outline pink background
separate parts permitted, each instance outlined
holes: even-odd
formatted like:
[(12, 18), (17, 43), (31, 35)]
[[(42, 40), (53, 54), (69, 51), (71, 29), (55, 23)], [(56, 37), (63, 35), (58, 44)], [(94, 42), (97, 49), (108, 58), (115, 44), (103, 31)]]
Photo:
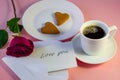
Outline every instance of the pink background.
[[(77, 5), (81, 10), (83, 12), (85, 21), (91, 20), (94, 19), (101, 20), (108, 24), (109, 26), (114, 25), (116, 25), (118, 28), (118, 30), (115, 36), (115, 39), (117, 43), (118, 48), (115, 57), (114, 57), (109, 61), (105, 63), (96, 65), (92, 65), (80, 62), (81, 61), (77, 60), (78, 64), (78, 67), (69, 69), (69, 80), (120, 80), (120, 48), (120, 36), (119, 38), (120, 30), (120, 0), (67, 0), (70, 1)], [(0, 29), (4, 29), (6, 26), (6, 21), (11, 18), (13, 17), (13, 11), (11, 5), (10, 0), (0, 0)], [(20, 80), (4, 63), (0, 60), (0, 80)], [(40, 0), (14, 0), (17, 8), (17, 15), (20, 17), (22, 17), (23, 14), (26, 9), (31, 5)], [(12, 38), (11, 36), (7, 45), (2, 49), (0, 49), (0, 59), (3, 57), (5, 56), (6, 47), (7, 47), (9, 43)], [(35, 40), (34, 38), (33, 38), (29, 35), (23, 30), (22, 35), (25, 36), (30, 39)]]

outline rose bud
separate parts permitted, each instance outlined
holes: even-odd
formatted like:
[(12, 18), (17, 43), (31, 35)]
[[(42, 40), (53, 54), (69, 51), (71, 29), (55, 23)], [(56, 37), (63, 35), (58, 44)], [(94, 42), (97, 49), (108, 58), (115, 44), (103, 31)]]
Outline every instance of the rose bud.
[(33, 51), (34, 46), (32, 41), (23, 37), (22, 37), (17, 36), (13, 38), (11, 42), (9, 48), (8, 46), (6, 54), (11, 56), (18, 57), (26, 56), (30, 55)]

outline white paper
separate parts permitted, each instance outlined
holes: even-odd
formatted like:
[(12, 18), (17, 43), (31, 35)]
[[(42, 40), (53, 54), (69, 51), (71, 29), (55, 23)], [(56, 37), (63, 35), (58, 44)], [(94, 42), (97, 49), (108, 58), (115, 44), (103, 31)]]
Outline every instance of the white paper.
[[(31, 53), (33, 54), (27, 57), (23, 57), (17, 58), (8, 56), (3, 58), (2, 60), (11, 68), (11, 70), (15, 72), (21, 80), (67, 80), (68, 78), (68, 71), (67, 69), (71, 67), (75, 67), (77, 65), (76, 62), (74, 55), (72, 53), (73, 53), (73, 49), (71, 43), (72, 42), (68, 42), (62, 43), (58, 41), (54, 41), (50, 42), (46, 41), (40, 41), (33, 43), (38, 45), (36, 46), (38, 50), (36, 51), (40, 52), (39, 51), (41, 52), (42, 51), (41, 49), (43, 49), (43, 51), (45, 50), (46, 52), (55, 51), (55, 53), (60, 51), (69, 50), (67, 51), (71, 53), (62, 54), (56, 54), (59, 55), (59, 58), (55, 56), (53, 58), (49, 57), (45, 59), (48, 59), (48, 61), (46, 60), (44, 61), (47, 61), (50, 65), (48, 66), (41, 58), (40, 59), (38, 55)], [(48, 72), (49, 66), (51, 66), (50, 69), (52, 66), (52, 70)], [(49, 61), (49, 59), (52, 59), (52, 60)], [(54, 63), (55, 65), (55, 66), (53, 65)], [(40, 49), (38, 48), (42, 48)], [(36, 53), (38, 54), (40, 53)]]
[(36, 48), (45, 46), (49, 46), (55, 44), (60, 44), (62, 42), (55, 40), (51, 40), (53, 41), (35, 41), (34, 44)]
[[(67, 69), (72, 67), (76, 67), (77, 66), (76, 59), (75, 59), (73, 47), (71, 42), (63, 42), (65, 43), (60, 42), (56, 42), (53, 44), (51, 44), (47, 46), (45, 46), (42, 44), (44, 46), (42, 46), (38, 43), (40, 42), (36, 42), (35, 45), (36, 47), (36, 43), (37, 45), (37, 47), (35, 48), (33, 53), (31, 53), (33, 54), (29, 56), (34, 57), (41, 59), (47, 66), (48, 70), (48, 72), (60, 70)], [(51, 43), (50, 41), (49, 43)], [(40, 45), (40, 47), (38, 46)]]
[(52, 76), (48, 76), (48, 80), (69, 80), (63, 77), (53, 76)]
[(8, 68), (9, 66), (11, 70), (14, 71), (17, 76), (22, 80), (67, 80), (68, 78), (68, 72), (69, 71), (65, 70), (54, 72), (49, 73), (49, 74), (48, 76), (48, 72), (46, 68), (45, 64), (43, 64), (40, 60), (40, 59), (38, 60), (37, 58), (27, 57), (18, 58), (7, 56), (8, 57), (4, 57), (2, 60), (8, 65)]
[(38, 64), (42, 66), (39, 66), (39, 69), (40, 73), (39, 71), (40, 76), (38, 77), (36, 77), (36, 73), (35, 75), (33, 71), (32, 73), (24, 64), (27, 64), (25, 65), (30, 64), (31, 64), (31, 65), (32, 66), (36, 66), (33, 61), (32, 65), (31, 63), (30, 62), (29, 58), (25, 57), (26, 58), (20, 58), (10, 57), (7, 57), (3, 58), (3, 60), (11, 69), (12, 70), (17, 74), (15, 75), (19, 75), (17, 76), (22, 80), (46, 80), (48, 74), (46, 69), (44, 65), (40, 62)]
[(60, 80), (67, 80), (69, 76), (68, 69), (65, 70), (57, 71), (53, 72), (49, 72), (48, 75), (50, 76), (54, 76), (58, 78), (58, 77), (65, 78)]

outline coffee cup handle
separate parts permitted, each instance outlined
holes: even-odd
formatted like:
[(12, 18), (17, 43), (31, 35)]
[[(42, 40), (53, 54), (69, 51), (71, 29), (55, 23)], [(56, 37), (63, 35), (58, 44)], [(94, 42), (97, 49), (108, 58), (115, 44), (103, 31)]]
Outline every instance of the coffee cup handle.
[(109, 38), (114, 37), (115, 34), (117, 30), (117, 27), (114, 25), (110, 27), (109, 28), (110, 33)]

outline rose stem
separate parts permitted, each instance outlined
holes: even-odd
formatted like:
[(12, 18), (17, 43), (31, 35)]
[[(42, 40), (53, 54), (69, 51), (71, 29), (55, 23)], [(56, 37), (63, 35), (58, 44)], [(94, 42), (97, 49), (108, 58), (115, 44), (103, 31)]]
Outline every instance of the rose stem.
[[(17, 17), (16, 12), (15, 3), (14, 5), (14, 0), (11, 0), (13, 7), (15, 19)], [(21, 33), (20, 32), (19, 28), (17, 28), (18, 32), (18, 36), (20, 36)], [(19, 25), (18, 24), (18, 26), (19, 26)]]
[(16, 10), (15, 5), (13, 0), (11, 0), (13, 7), (15, 19), (17, 17), (16, 12)]

